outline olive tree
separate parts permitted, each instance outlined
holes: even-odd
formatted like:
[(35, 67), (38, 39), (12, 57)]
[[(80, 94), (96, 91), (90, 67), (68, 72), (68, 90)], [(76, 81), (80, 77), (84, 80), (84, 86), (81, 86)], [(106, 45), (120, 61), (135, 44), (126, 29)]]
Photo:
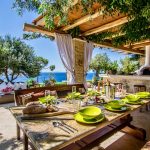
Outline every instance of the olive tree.
[(13, 37), (12, 39), (10, 35), (9, 37), (8, 35), (3, 38), (4, 37), (0, 37), (0, 61), (1, 59), (0, 68), (0, 72), (1, 76), (4, 76), (6, 81), (8, 82), (12, 82), (16, 79), (21, 75), (28, 77), (34, 77), (38, 76), (41, 70), (48, 64), (48, 60), (41, 57), (37, 56), (36, 55), (32, 47), (31, 47), (22, 41), (18, 38)]

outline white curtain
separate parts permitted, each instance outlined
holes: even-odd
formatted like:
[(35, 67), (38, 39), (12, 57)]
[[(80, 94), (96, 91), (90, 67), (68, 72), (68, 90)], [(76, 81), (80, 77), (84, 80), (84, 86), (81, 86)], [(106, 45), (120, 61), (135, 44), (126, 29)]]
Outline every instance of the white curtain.
[(90, 63), (90, 62), (92, 58), (92, 54), (94, 47), (93, 43), (91, 42), (87, 42), (85, 43), (84, 56), (84, 69), (85, 83), (85, 88), (86, 86), (86, 76)]
[(60, 57), (64, 66), (69, 74), (70, 78), (69, 79), (69, 83), (71, 84), (75, 83), (74, 65), (74, 52), (73, 43), (71, 35), (67, 34), (63, 34), (55, 33), (56, 41)]

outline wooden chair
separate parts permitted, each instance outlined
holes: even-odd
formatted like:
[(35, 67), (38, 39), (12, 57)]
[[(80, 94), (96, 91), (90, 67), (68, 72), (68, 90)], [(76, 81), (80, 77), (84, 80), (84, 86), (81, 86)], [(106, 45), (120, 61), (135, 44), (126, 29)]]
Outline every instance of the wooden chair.
[[(145, 142), (146, 132), (143, 130), (139, 128), (137, 128), (133, 126), (126, 126), (122, 129), (117, 131), (113, 130), (114, 131), (110, 132), (99, 139), (96, 140), (90, 144), (85, 146), (83, 149), (90, 150), (139, 150), (144, 146)], [(112, 128), (114, 127), (112, 126), (111, 126)]]
[[(80, 92), (81, 88), (83, 92), (83, 90), (86, 92), (86, 90), (84, 86), (84, 84), (73, 84), (71, 85), (57, 85), (46, 87), (41, 87), (28, 89), (20, 90), (16, 90), (15, 93), (14, 98), (16, 106), (20, 106), (24, 104), (23, 103), (20, 99), (20, 96), (23, 95), (28, 94), (34, 92), (34, 93), (45, 92), (45, 90), (56, 91), (58, 96), (58, 98), (63, 98), (67, 96), (67, 94), (72, 92), (72, 86), (76, 86), (76, 91), (79, 92)], [(20, 128), (17, 124), (17, 139), (20, 140)], [(83, 94), (85, 93), (81, 93)]]
[[(141, 92), (146, 92), (147, 90), (145, 85), (134, 85), (134, 93)], [(148, 111), (149, 111), (149, 107), (148, 103), (145, 107), (145, 110)], [(140, 112), (143, 112), (143, 109), (141, 107)]]
[(41, 87), (28, 89), (20, 90), (16, 90), (15, 93), (14, 97), (16, 105), (17, 106), (23, 105), (22, 101), (20, 101), (19, 96), (22, 95), (28, 94), (34, 92), (34, 93), (45, 92), (45, 90), (56, 91), (58, 96), (58, 98), (62, 98), (66, 97), (67, 94), (71, 92), (72, 92), (72, 86), (76, 86), (77, 93), (78, 92), (80, 92), (80, 89), (83, 88), (85, 92), (86, 90), (83, 84), (73, 84), (71, 85), (57, 85), (45, 87)]
[(148, 141), (142, 148), (141, 150), (150, 150), (150, 141)]
[(139, 92), (145, 92), (146, 90), (146, 86), (144, 85), (134, 85), (134, 93)]

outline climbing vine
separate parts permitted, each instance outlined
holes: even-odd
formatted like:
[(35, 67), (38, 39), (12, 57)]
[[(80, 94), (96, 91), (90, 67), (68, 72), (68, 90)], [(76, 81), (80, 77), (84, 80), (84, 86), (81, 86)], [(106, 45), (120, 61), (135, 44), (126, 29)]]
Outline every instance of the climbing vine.
[[(115, 45), (121, 45), (126, 43), (130, 43), (144, 39), (146, 39), (150, 38), (150, 29), (149, 31), (150, 23), (150, 0), (81, 0), (81, 3), (79, 3), (74, 6), (73, 5), (74, 0), (14, 0), (13, 8), (15, 8), (19, 14), (24, 14), (22, 13), (26, 10), (30, 11), (34, 11), (45, 16), (46, 27), (50, 30), (58, 29), (62, 25), (68, 25), (71, 23), (68, 19), (68, 8), (70, 12), (74, 7), (79, 8), (79, 5), (82, 6), (82, 13), (85, 14), (89, 13), (92, 14), (94, 13), (92, 7), (95, 2), (100, 3), (103, 9), (104, 18), (105, 16), (106, 15), (112, 15), (116, 12), (123, 13), (128, 15), (128, 22), (122, 26), (116, 34), (123, 33), (123, 35), (115, 38), (113, 38), (112, 43)], [(84, 38), (86, 38), (95, 42), (101, 42), (106, 41), (113, 36), (114, 32), (103, 32), (103, 33), (91, 35)], [(73, 37), (77, 37), (81, 35), (81, 32), (79, 27), (74, 28), (68, 31)], [(57, 27), (54, 18), (58, 18), (57, 22), (58, 20)], [(99, 11), (102, 11), (100, 8)]]
[(37, 33), (24, 33), (23, 35), (23, 39), (26, 40), (30, 40), (40, 38), (46, 38), (51, 40), (52, 42), (54, 39), (54, 37), (50, 36), (52, 37), (44, 35)]

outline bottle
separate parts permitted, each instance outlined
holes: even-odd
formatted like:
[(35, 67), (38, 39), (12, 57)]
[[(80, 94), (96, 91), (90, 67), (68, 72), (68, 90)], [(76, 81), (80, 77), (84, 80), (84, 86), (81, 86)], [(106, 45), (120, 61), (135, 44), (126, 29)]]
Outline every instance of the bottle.
[(103, 79), (101, 81), (102, 90), (101, 91), (102, 95), (105, 95), (106, 94), (105, 87), (105, 83)]
[(111, 92), (110, 89), (110, 83), (107, 79), (106, 82), (105, 87), (106, 97), (106, 98), (110, 99)]
[(98, 86), (97, 91), (100, 92), (100, 88), (101, 82), (99, 79), (98, 84)]
[(110, 95), (111, 99), (113, 99), (114, 101), (115, 97), (115, 85), (113, 84), (111, 84), (110, 89), (111, 87), (110, 91)]

